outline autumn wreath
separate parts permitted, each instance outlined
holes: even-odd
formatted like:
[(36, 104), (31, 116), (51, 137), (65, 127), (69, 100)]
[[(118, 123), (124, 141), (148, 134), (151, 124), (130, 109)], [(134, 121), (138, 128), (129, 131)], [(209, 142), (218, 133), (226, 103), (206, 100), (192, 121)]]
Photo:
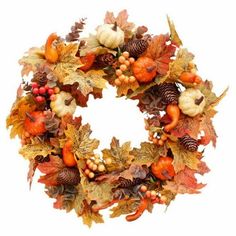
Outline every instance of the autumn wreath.
[[(85, 18), (71, 26), (71, 32), (64, 38), (58, 36), (54, 33), (49, 35), (44, 46), (31, 48), (18, 62), (23, 66), (22, 73), (23, 80), (17, 92), (17, 98), (7, 119), (7, 127), (11, 127), (10, 137), (20, 136), (22, 146), (19, 152), (29, 163), (28, 179), (31, 185), (34, 174), (37, 169), (43, 174), (37, 182), (44, 183), (48, 197), (57, 199), (53, 207), (69, 211), (74, 209), (77, 215), (82, 217), (84, 223), (90, 226), (94, 220), (97, 224), (103, 222), (100, 211), (113, 205), (111, 217), (117, 217), (125, 213), (128, 221), (136, 220), (146, 210), (151, 213), (154, 203), (169, 205), (178, 193), (198, 193), (204, 184), (198, 183), (195, 174), (203, 174), (210, 171), (203, 160), (203, 147), (211, 143), (215, 146), (217, 137), (211, 120), (217, 112), (213, 109), (225, 95), (226, 90), (218, 98), (212, 90), (212, 83), (198, 76), (193, 54), (183, 47), (172, 21), (168, 18), (170, 33), (157, 35), (148, 34), (148, 29), (144, 26), (137, 27), (132, 23), (127, 21), (127, 10), (122, 10), (116, 18), (110, 11), (106, 13), (104, 23), (96, 28), (96, 34), (85, 38), (79, 37), (85, 25)], [(145, 127), (149, 135), (148, 140), (141, 143), (139, 148), (132, 148), (129, 141), (121, 145), (115, 137), (111, 140), (111, 147), (98, 152), (99, 140), (90, 137), (91, 132), (89, 124), (81, 125), (81, 117), (73, 116), (77, 106), (85, 107), (90, 95), (101, 100), (103, 91), (108, 83), (117, 89), (117, 96), (137, 100), (140, 111), (145, 114)]]

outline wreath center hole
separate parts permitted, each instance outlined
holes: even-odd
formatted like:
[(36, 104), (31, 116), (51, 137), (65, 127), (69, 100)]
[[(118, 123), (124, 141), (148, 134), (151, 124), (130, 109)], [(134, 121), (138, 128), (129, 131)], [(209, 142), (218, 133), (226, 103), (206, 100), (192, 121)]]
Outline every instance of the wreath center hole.
[(124, 97), (118, 98), (116, 96), (116, 90), (111, 86), (107, 84), (107, 89), (103, 89), (103, 98), (99, 99), (94, 99), (91, 95), (88, 102), (88, 107), (82, 108), (77, 109), (76, 115), (81, 115), (83, 124), (90, 123), (92, 131), (92, 137), (100, 140), (100, 144), (99, 149), (108, 148), (110, 147), (110, 143), (113, 136), (120, 140), (121, 143), (131, 140), (132, 142), (132, 146), (139, 146), (140, 143), (147, 140), (147, 133), (144, 128), (144, 117), (137, 106), (138, 100), (125, 99)]

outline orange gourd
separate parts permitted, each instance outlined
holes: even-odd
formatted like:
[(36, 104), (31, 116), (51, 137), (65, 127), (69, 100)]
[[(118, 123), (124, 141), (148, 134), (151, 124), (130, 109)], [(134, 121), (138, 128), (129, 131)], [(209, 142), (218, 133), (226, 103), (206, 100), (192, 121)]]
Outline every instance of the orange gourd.
[(63, 160), (66, 166), (71, 167), (76, 166), (77, 164), (76, 160), (75, 159), (74, 154), (72, 152), (72, 146), (73, 142), (70, 140), (68, 140), (65, 144), (62, 151), (63, 156)]
[(46, 60), (50, 63), (54, 63), (58, 61), (59, 56), (57, 51), (55, 47), (52, 46), (54, 45), (52, 45), (55, 40), (59, 38), (58, 37), (55, 33), (53, 33), (49, 35), (46, 42), (45, 47), (45, 56)]
[(90, 53), (86, 54), (87, 55), (81, 57), (80, 59), (82, 64), (84, 65), (78, 69), (80, 69), (85, 72), (89, 70), (93, 64), (95, 60), (96, 56), (94, 53)]
[(174, 168), (172, 164), (173, 159), (169, 157), (160, 157), (157, 162), (152, 164), (151, 166), (151, 170), (154, 175), (158, 178), (162, 180), (167, 180), (172, 178), (175, 174)]
[(132, 68), (134, 75), (138, 81), (142, 83), (146, 83), (152, 81), (155, 76), (156, 76), (157, 70), (156, 64), (151, 58), (145, 57), (140, 57), (133, 63)]
[(180, 76), (180, 78), (179, 76), (180, 81), (188, 83), (196, 83), (198, 84), (202, 82), (202, 79), (200, 78), (201, 77), (193, 73), (189, 72), (183, 72)]
[(171, 122), (169, 124), (165, 125), (164, 129), (167, 133), (168, 132), (177, 126), (179, 119), (180, 114), (180, 110), (178, 106), (179, 105), (169, 104), (166, 109), (166, 114), (171, 118)]

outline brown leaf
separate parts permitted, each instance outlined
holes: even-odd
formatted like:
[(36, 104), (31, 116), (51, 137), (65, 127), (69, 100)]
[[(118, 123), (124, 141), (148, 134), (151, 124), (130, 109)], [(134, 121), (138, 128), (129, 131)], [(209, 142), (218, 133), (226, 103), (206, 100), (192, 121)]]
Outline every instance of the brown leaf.
[(130, 91), (135, 91), (138, 87), (139, 89), (139, 84), (136, 80), (135, 82), (130, 84), (131, 83), (125, 84), (127, 83), (122, 83), (119, 87), (118, 85), (117, 94), (119, 97), (123, 95), (127, 95)]
[(31, 190), (31, 187), (32, 183), (36, 168), (37, 168), (38, 163), (33, 159), (31, 160), (30, 160), (28, 173), (27, 176), (27, 181), (29, 182), (29, 186)]
[(116, 18), (112, 12), (107, 12), (105, 16), (104, 23), (109, 24), (114, 24), (116, 22), (119, 27), (123, 30), (125, 34), (125, 38), (130, 38), (132, 35), (133, 34), (132, 31), (135, 25), (132, 23), (127, 21), (128, 19), (128, 15), (127, 10), (122, 10), (122, 11), (118, 13), (117, 17)]
[(182, 45), (182, 43), (181, 39), (180, 39), (178, 34), (175, 28), (175, 26), (173, 22), (169, 17), (168, 15), (167, 17), (168, 23), (170, 31), (170, 38), (172, 43), (178, 47)]
[(159, 157), (163, 155), (164, 157), (166, 151), (163, 147), (159, 147), (153, 143), (143, 142), (140, 144), (141, 148), (135, 148), (131, 151), (131, 155), (135, 156), (134, 157), (133, 164), (141, 165), (145, 165), (149, 166), (153, 163), (157, 161)]
[(130, 142), (127, 142), (120, 146), (119, 140), (117, 140), (114, 136), (113, 138), (110, 145), (112, 147), (109, 149), (103, 149), (102, 151), (103, 155), (103, 159), (106, 160), (107, 158), (111, 158), (112, 161), (111, 164), (107, 164), (106, 166), (109, 172), (110, 171), (121, 170), (127, 168), (131, 163), (133, 158), (134, 157), (130, 155), (131, 148), (130, 146)]
[(171, 44), (168, 44), (169, 40), (170, 40), (168, 35), (157, 35), (159, 36), (154, 36), (150, 42), (148, 47), (143, 56), (146, 56), (153, 59), (156, 63), (157, 67), (157, 72), (161, 75), (166, 75), (169, 69), (169, 64), (172, 60), (171, 58), (173, 57), (175, 53), (176, 47)]
[(174, 168), (176, 173), (180, 172), (180, 171), (185, 169), (186, 166), (194, 170), (198, 170), (198, 166), (200, 162), (199, 159), (199, 153), (197, 152), (192, 152), (188, 151), (179, 144), (179, 142), (175, 142), (167, 141), (167, 144), (168, 146), (171, 150), (174, 158), (173, 163)]

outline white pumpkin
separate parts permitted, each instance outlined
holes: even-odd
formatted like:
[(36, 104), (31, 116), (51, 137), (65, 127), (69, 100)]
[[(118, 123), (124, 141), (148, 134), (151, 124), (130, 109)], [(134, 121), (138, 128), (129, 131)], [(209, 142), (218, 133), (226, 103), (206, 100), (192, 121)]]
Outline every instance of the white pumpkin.
[(76, 103), (74, 98), (69, 93), (62, 91), (60, 93), (56, 94), (56, 96), (55, 100), (51, 101), (50, 106), (53, 112), (55, 112), (58, 117), (61, 117), (67, 114), (68, 113), (72, 115), (75, 112), (76, 108)]
[(103, 24), (105, 25), (100, 25), (97, 29), (97, 33), (96, 37), (100, 44), (104, 45), (105, 47), (113, 49), (118, 47), (120, 44), (124, 43), (124, 32), (117, 26), (113, 24)]
[(192, 88), (189, 88), (182, 92), (179, 98), (179, 107), (183, 113), (191, 117), (193, 117), (197, 115), (197, 114), (201, 114), (203, 111), (206, 103), (205, 98), (205, 97), (201, 92), (200, 90)]

